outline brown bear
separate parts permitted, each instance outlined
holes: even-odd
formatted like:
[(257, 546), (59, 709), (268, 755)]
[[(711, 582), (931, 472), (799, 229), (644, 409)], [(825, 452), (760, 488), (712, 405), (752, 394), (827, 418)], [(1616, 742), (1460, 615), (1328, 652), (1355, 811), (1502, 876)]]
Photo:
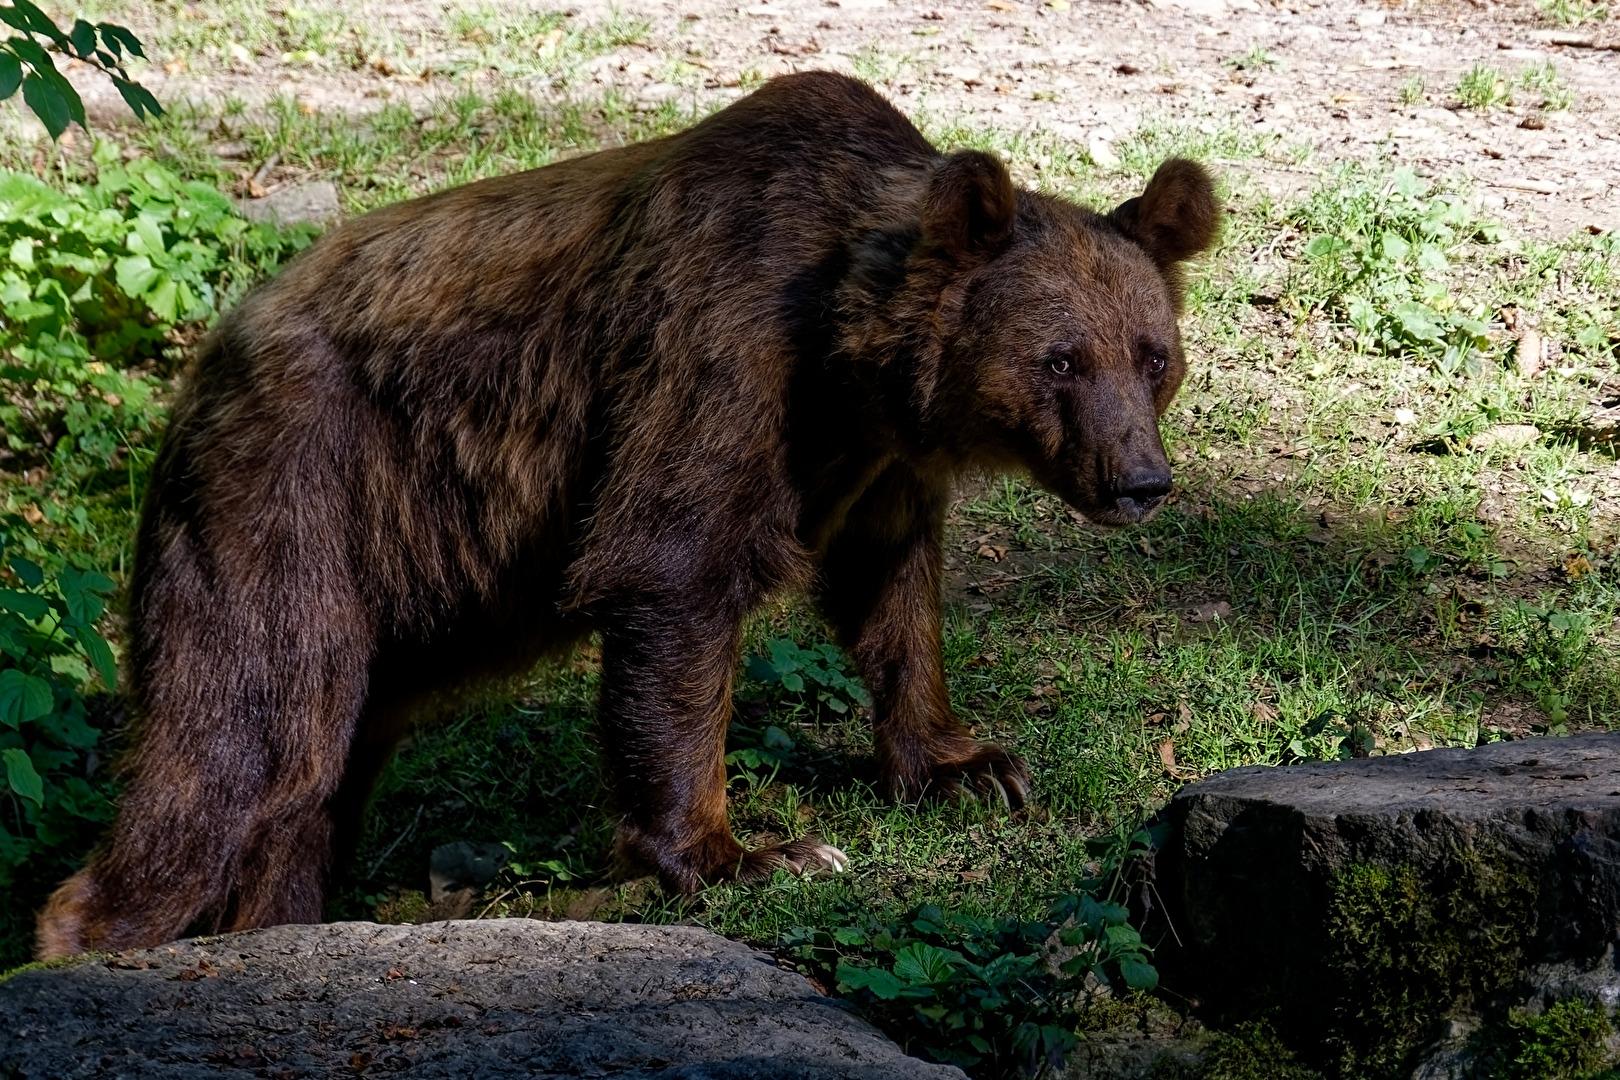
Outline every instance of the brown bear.
[(1106, 215), (1015, 187), (997, 158), (974, 150), (942, 155), (891, 105), (864, 84), (829, 72), (782, 77), (682, 133), (440, 193), (366, 214), (329, 234), (223, 320), (184, 381), (143, 509), (128, 626), (135, 728), (119, 815), (106, 843), (54, 894), (39, 921), (40, 956), (158, 944), (188, 930), (319, 921), (326, 875), (351, 850), (372, 782), (422, 703), (483, 680), (519, 672), (594, 630), (601, 634), (600, 742), (618, 813), (617, 856), (675, 889), (843, 863), (843, 854), (812, 839), (745, 851), (728, 829), (723, 758), (743, 618), (770, 593), (812, 589), (871, 690), (880, 771), (895, 798), (981, 793), (1023, 803), (1030, 777), (1017, 756), (971, 736), (948, 702), (941, 661), (941, 535), (952, 481), (966, 470), (1024, 470), (1096, 522), (1125, 525), (1156, 509), (1172, 485), (1156, 422), (1183, 378), (1178, 264), (1210, 245), (1219, 219), (1208, 175), (1191, 161), (1166, 161), (1142, 193)]

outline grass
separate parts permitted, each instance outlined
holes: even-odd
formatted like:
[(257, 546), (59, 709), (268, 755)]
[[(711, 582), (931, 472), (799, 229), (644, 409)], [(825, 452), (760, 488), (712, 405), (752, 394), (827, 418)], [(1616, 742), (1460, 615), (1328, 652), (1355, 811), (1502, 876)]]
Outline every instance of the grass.
[(1454, 93), (1464, 107), (1481, 111), (1512, 104), (1511, 82), (1502, 72), (1488, 64), (1476, 63), (1460, 76)]
[(1608, 19), (1610, 6), (1598, 0), (1537, 0), (1537, 9), (1544, 18), (1560, 27), (1574, 27), (1590, 22), (1598, 22)]
[[(1270, 195), (1242, 165), (1301, 165), (1307, 153), (1236, 123), (1151, 123), (1115, 144), (1121, 165), (1103, 173), (1076, 147), (1035, 129), (1010, 133), (925, 114), (923, 126), (940, 143), (1002, 152), (1026, 184), (1100, 204), (1128, 197), (1171, 152), (1223, 162), (1229, 232), (1192, 281), (1185, 326), (1194, 373), (1163, 422), (1179, 485), (1170, 507), (1143, 529), (1101, 534), (1021, 479), (989, 478), (966, 489), (951, 514), (946, 657), (952, 699), (981, 735), (1010, 743), (1031, 760), (1039, 808), (1010, 817), (981, 806), (897, 807), (876, 797), (866, 719), (742, 677), (733, 748), (773, 746), (771, 762), (732, 766), (732, 822), (749, 843), (816, 832), (853, 856), (849, 873), (664, 897), (652, 884), (608, 879), (610, 834), (592, 729), (599, 665), (592, 649), (553, 662), (519, 687), (414, 734), (382, 781), (359, 858), (329, 907), (332, 917), (427, 918), (427, 853), (456, 839), (507, 844), (511, 860), (477, 898), (472, 914), (689, 920), (763, 944), (797, 926), (831, 925), (853, 904), (886, 917), (926, 902), (968, 915), (1032, 918), (1096, 867), (1086, 840), (1152, 814), (1184, 782), (1231, 766), (1473, 743), (1610, 724), (1620, 706), (1615, 617), (1620, 608), (1620, 466), (1590, 418), (1620, 400), (1620, 244), (1584, 234), (1549, 244), (1505, 235), (1470, 212), (1467, 187), (1429, 183), (1378, 160), (1331, 167), (1301, 196)], [(307, 110), (288, 98), (261, 108), (175, 108), (160, 124), (117, 132), (131, 153), (156, 155), (185, 174), (237, 191), (275, 154), (280, 178), (330, 177), (350, 214), (470, 180), (680, 128), (696, 114), (677, 100), (644, 111), (611, 94), (573, 92), (578, 65), (646, 32), (638, 23), (540, 13), (512, 22), (468, 5), (411, 40), (383, 27), (353, 26), (334, 5), (271, 21), (258, 6), (215, 0), (185, 19), (174, 4), (158, 9), (157, 59), (309, 54), (311, 67), (393, 64), (402, 77), (445, 77), (450, 88), (422, 113), (392, 103), (365, 117)], [(76, 494), (98, 524), (92, 549), (99, 566), (122, 566), (140, 478)], [(754, 618), (747, 649), (784, 636), (809, 646), (827, 635), (813, 610), (787, 599)], [(1513, 80), (1484, 66), (1464, 75), (1456, 96), (1474, 109), (1506, 103)], [(0, 492), (12, 511), (50, 498), (37, 476), (2, 474)], [(1547, 346), (1545, 369), (1527, 378), (1513, 359), (1522, 332), (1534, 325)], [(0, 164), (35, 170), (40, 148), (13, 135), (0, 144)], [(857, 60), (876, 77), (897, 78), (913, 61), (873, 50)], [(1553, 102), (1559, 79), (1550, 65), (1519, 81)], [(66, 148), (53, 167), (66, 175), (87, 168), (84, 145)], [(1528, 441), (1479, 439), (1509, 425), (1535, 427)], [(246, 159), (220, 157), (223, 143), (246, 143)], [(1271, 59), (1257, 51), (1232, 63), (1263, 68)], [(8, 962), (23, 958), (19, 937), (3, 947)], [(535, 95), (560, 78), (571, 93)]]

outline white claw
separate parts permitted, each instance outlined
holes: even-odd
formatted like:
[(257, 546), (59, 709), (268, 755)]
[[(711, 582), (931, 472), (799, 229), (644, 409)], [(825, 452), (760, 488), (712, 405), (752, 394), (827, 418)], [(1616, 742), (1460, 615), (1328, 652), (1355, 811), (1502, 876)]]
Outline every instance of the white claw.
[(1011, 805), (1011, 800), (1007, 791), (1000, 780), (993, 773), (989, 775), (989, 779), (1001, 801), (1002, 807), (1010, 809)]
[(820, 845), (816, 851), (816, 857), (825, 868), (829, 869), (834, 873), (841, 873), (847, 868), (849, 861), (847, 854), (837, 848), (827, 845)]

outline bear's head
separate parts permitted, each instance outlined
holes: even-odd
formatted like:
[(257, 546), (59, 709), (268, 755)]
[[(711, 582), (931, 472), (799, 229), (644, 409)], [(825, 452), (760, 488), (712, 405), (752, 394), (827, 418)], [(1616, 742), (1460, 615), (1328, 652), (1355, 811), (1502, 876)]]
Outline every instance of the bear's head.
[(1159, 168), (1142, 193), (1103, 216), (1065, 201), (1017, 189), (999, 159), (979, 151), (964, 151), (939, 159), (926, 183), (919, 209), (921, 239), (911, 258), (912, 272), (935, 283), (925, 393), (937, 436), (963, 457), (990, 468), (1019, 466), (1094, 522), (1119, 526), (1142, 520), (1164, 502), (1171, 489), (1171, 471), (1157, 425), (1187, 372), (1177, 320), (1183, 302), (1182, 263), (1212, 245), (1220, 217), (1210, 176), (1195, 162), (1171, 158)]

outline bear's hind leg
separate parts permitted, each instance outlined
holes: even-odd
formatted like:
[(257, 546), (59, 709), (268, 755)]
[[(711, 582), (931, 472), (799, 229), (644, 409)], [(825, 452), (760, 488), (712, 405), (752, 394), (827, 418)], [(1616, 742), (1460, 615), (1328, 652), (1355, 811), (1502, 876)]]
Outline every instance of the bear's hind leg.
[(40, 957), (161, 944), (197, 927), (245, 928), (274, 922), (319, 920), (332, 830), (327, 803), (341, 780), (357, 715), (363, 705), (371, 631), (345, 572), (303, 563), (230, 580), (197, 552), (193, 534), (180, 527), (166, 536), (135, 605), (134, 694), (139, 726), (131, 752), (121, 765), (126, 784), (111, 833), (84, 868), (56, 891), (39, 917), (37, 947)]

